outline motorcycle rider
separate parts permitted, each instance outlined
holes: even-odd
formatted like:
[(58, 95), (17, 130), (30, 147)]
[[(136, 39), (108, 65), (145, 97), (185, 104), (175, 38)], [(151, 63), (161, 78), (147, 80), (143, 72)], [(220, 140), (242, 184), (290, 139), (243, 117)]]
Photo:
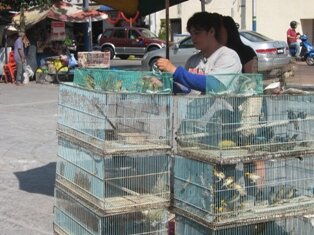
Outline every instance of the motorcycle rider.
[(291, 21), (290, 23), (290, 27), (287, 31), (287, 41), (289, 48), (293, 48), (294, 47), (296, 51), (295, 55), (298, 60), (300, 57), (300, 51), (301, 53), (300, 44), (298, 41), (298, 39), (300, 34), (296, 32), (297, 24), (297, 22), (295, 21)]

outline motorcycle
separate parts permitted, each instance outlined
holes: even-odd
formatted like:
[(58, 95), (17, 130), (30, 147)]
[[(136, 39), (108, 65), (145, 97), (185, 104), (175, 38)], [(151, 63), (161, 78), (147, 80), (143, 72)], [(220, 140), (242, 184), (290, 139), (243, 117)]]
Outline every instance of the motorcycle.
[[(300, 43), (300, 50), (301, 48), (300, 56), (302, 61), (306, 61), (307, 65), (314, 65), (314, 48), (312, 44), (308, 41), (308, 39), (307, 35), (303, 34), (305, 35), (301, 35), (300, 38), (301, 42)], [(291, 56), (295, 57), (296, 52), (296, 48), (294, 47), (289, 47), (289, 49)]]

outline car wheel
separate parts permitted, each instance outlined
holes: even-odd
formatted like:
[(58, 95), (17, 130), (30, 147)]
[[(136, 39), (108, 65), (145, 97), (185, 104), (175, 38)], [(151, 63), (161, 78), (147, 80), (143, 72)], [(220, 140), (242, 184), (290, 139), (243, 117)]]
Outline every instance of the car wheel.
[(149, 63), (149, 70), (152, 71), (153, 71), (154, 66), (159, 58), (160, 57), (156, 57), (152, 59), (151, 59)]
[(119, 55), (118, 57), (122, 60), (124, 60), (128, 59), (129, 55)]
[(150, 46), (152, 47), (147, 48), (147, 52), (156, 50), (161, 49), (159, 47), (155, 46)]
[(314, 65), (314, 58), (312, 57), (307, 57), (306, 59), (306, 63), (311, 66)]
[(105, 46), (101, 48), (102, 53), (103, 52), (108, 51), (110, 52), (110, 59), (113, 59), (114, 57), (114, 51), (112, 47), (108, 46)]

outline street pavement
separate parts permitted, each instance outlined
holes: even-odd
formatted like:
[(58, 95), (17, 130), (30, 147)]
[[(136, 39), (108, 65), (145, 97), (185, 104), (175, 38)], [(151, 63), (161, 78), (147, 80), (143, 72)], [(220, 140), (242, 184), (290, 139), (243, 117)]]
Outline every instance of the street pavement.
[(295, 62), (295, 75), (291, 77), (290, 77), (286, 80), (287, 84), (288, 87), (292, 87), (307, 90), (314, 90), (314, 66), (308, 66), (305, 62), (301, 61), (302, 62)]
[(0, 141), (0, 235), (34, 235), (53, 234), (52, 224), (53, 218), (53, 195), (57, 149), (56, 127), (57, 115), (57, 102), (58, 86), (50, 84), (46, 84), (42, 85), (33, 82), (24, 86), (16, 86), (12, 84), (0, 83), (0, 128), (1, 132)]
[[(0, 235), (34, 235), (53, 234), (53, 207), (54, 199), (53, 194), (57, 156), (57, 138), (56, 134), (58, 91), (58, 85), (54, 84), (37, 84), (33, 81), (28, 84), (23, 86), (16, 86), (12, 84), (0, 83), (0, 128), (1, 132), (0, 143)], [(307, 66), (304, 62), (297, 62), (296, 67), (295, 76), (287, 79), (287, 86), (295, 86), (313, 87), (313, 79), (314, 67)], [(132, 63), (133, 68), (140, 64), (138, 60)]]

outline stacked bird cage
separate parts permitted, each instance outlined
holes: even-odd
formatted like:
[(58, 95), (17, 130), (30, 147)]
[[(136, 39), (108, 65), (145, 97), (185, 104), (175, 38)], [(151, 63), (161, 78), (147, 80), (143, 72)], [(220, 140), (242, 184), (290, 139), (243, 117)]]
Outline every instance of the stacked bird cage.
[[(58, 136), (58, 159), (56, 173), (54, 219), (54, 230), (56, 234), (91, 234), (95, 235), (112, 234), (168, 234), (168, 225), (170, 196), (171, 141), (172, 137), (171, 118), (171, 96), (167, 94), (137, 92), (129, 87), (129, 91), (121, 91), (96, 89), (95, 87), (69, 83), (63, 83), (59, 89), (58, 122), (57, 132)], [(130, 76), (133, 80), (140, 80), (137, 73), (133, 73), (134, 78)], [(109, 77), (103, 76), (105, 81)], [(116, 72), (121, 75), (121, 70)], [(100, 85), (103, 81), (98, 80)]]
[(198, 235), (233, 235), (237, 234), (246, 235), (286, 235), (290, 234), (292, 235), (297, 234), (308, 235), (312, 235), (314, 230), (313, 223), (313, 218), (307, 216), (282, 218), (278, 218), (274, 220), (267, 221), (251, 224), (241, 225), (235, 228), (233, 227), (215, 228), (207, 227), (206, 225), (195, 222), (193, 219), (179, 215), (176, 215), (176, 234), (185, 235), (191, 235), (189, 234)]
[[(280, 235), (296, 229), (288, 226), (296, 221), (309, 229), (307, 214), (314, 214), (314, 106), (314, 95), (263, 95), (262, 80), (258, 74), (217, 74), (224, 83), (219, 90), (214, 92), (207, 88), (205, 95), (173, 96), (171, 75), (154, 73), (146, 71), (130, 71), (87, 69), (77, 69), (73, 84), (61, 84), (59, 89), (58, 122), (58, 160), (56, 173), (55, 206), (55, 234), (165, 234), (169, 232), (167, 221), (172, 217), (169, 212), (176, 214), (177, 226), (176, 234), (259, 234), (269, 235), (268, 230)], [(302, 231), (297, 224), (296, 232)], [(205, 81), (214, 77), (208, 76)]]
[[(282, 95), (276, 96), (256, 94), (247, 96), (222, 94), (207, 96), (181, 96), (175, 98), (174, 107), (176, 115), (173, 126), (175, 135), (173, 183), (174, 193), (174, 211), (177, 217), (181, 216), (192, 220), (196, 227), (201, 224), (208, 228), (215, 229), (220, 228), (220, 233), (213, 230), (198, 234), (255, 234), (251, 232), (242, 233), (236, 231), (246, 225), (256, 225), (260, 222), (270, 222), (280, 217), (294, 217), (298, 218), (314, 212), (314, 193), (313, 189), (314, 171), (314, 150), (313, 139), (314, 118), (313, 95)], [(223, 232), (228, 226), (229, 232)], [(278, 232), (264, 234), (282, 234)], [(178, 232), (175, 234), (190, 234)]]
[(181, 97), (177, 99), (177, 103), (175, 109), (178, 110), (177, 121), (177, 134), (176, 139), (179, 152), (188, 152), (202, 155), (219, 160), (228, 160), (242, 158), (247, 158), (277, 155), (295, 155), (300, 152), (304, 153), (314, 151), (314, 136), (313, 132), (314, 126), (313, 95), (285, 95), (275, 96), (257, 95), (248, 97), (238, 96), (218, 96)]
[(56, 187), (55, 192), (54, 221), (54, 228), (55, 234), (85, 234), (92, 235), (115, 234), (163, 234), (167, 235), (167, 224), (169, 213), (166, 208), (148, 208), (145, 210), (137, 210), (111, 215), (100, 213), (95, 207), (91, 207), (83, 201), (78, 200), (78, 199), (65, 190), (62, 190)]
[(172, 83), (171, 74), (165, 73), (159, 74), (148, 71), (138, 71), (110, 70), (98, 69), (84, 68), (80, 68), (75, 70), (73, 83), (78, 86), (90, 89), (102, 91), (113, 92), (133, 93), (158, 94), (170, 94), (172, 91)]

